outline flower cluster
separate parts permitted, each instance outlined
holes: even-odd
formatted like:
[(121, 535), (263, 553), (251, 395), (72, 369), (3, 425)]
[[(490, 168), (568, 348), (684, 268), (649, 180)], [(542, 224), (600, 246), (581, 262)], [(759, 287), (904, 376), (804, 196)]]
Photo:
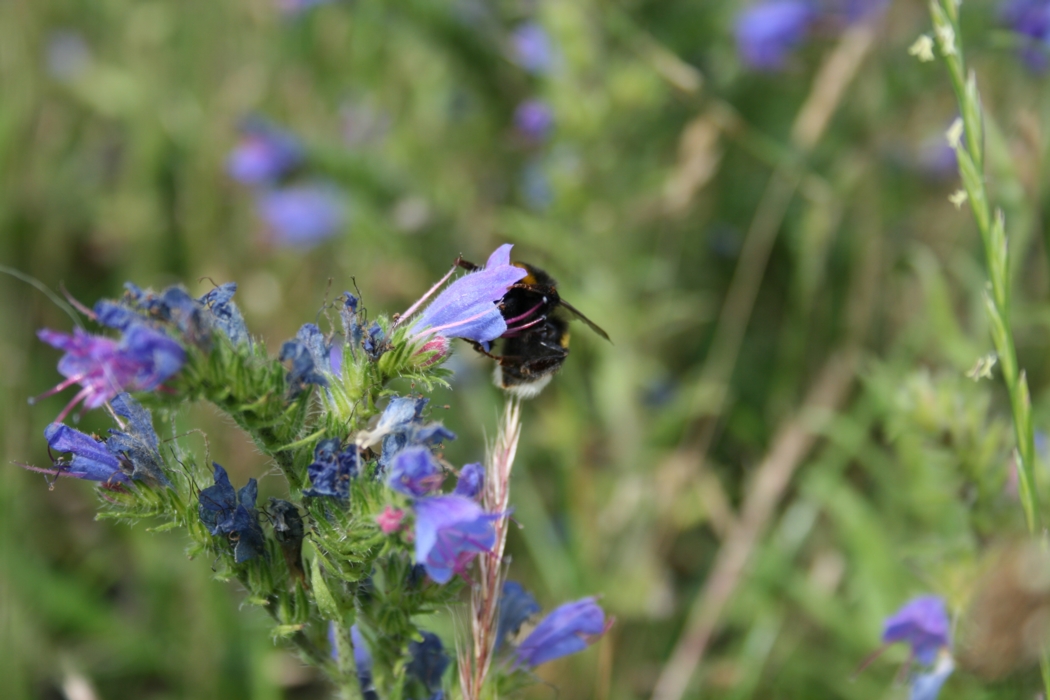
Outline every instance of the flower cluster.
[(1034, 71), (1043, 72), (1050, 63), (1050, 3), (1045, 0), (1009, 0), (1000, 6), (1000, 19), (1002, 24), (1017, 34), (1021, 40), (1020, 55), (1027, 66)]
[[(357, 297), (346, 292), (337, 303), (342, 329), (325, 331), (315, 323), (304, 324), (274, 358), (249, 332), (233, 299), (236, 285), (220, 285), (197, 299), (179, 285), (156, 292), (128, 284), (123, 297), (80, 309), (120, 337), (43, 330), (41, 338), (65, 351), (58, 368), (67, 378), (54, 392), (76, 383), (81, 389), (44, 434), (56, 458), (50, 467), (23, 466), (51, 476), (97, 481), (107, 514), (125, 519), (166, 517), (165, 527), (188, 526), (194, 553), (209, 552), (218, 576), (237, 579), (249, 592), (248, 600), (266, 606), (282, 634), (341, 684), (353, 683), (365, 697), (444, 698), (449, 657), (439, 637), (416, 626), (421, 615), (455, 603), (459, 577), (487, 586), (494, 616), (500, 595), (509, 503), (510, 470), (520, 430), (520, 411), (510, 410), (513, 440), (489, 455), (489, 467), (477, 462), (457, 468), (445, 461), (442, 447), (457, 436), (428, 414), (428, 397), (398, 394), (387, 383), (396, 378), (427, 388), (440, 380), (452, 337), (488, 344), (509, 331), (499, 302), (528, 272), (510, 262), (510, 244), (493, 251), (485, 266), (448, 283), (451, 272), (401, 318), (367, 320)], [(259, 506), (260, 482), (254, 477), (236, 489), (224, 467), (210, 459), (208, 440), (203, 461), (180, 434), (162, 449), (150, 412), (127, 392), (139, 392), (168, 419), (188, 401), (206, 399), (243, 429), (286, 481), (265, 507)], [(592, 597), (558, 607), (514, 648), (508, 664), (492, 672), (527, 680), (529, 668), (587, 647), (609, 624)], [(302, 156), (293, 144), (280, 140), (254, 144), (231, 161), (231, 170), (254, 182), (268, 182)], [(498, 626), (490, 615), (488, 638), (473, 641), (487, 655), (540, 608), (526, 591), (506, 583)], [(61, 422), (74, 405), (107, 408), (117, 424), (105, 437), (83, 433)]]

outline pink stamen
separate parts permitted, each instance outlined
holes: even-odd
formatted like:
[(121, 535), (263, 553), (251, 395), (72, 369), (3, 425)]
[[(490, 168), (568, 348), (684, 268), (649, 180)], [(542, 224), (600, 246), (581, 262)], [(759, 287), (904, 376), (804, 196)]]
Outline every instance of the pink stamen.
[(65, 418), (74, 407), (93, 393), (92, 387), (84, 387), (81, 391), (77, 393), (56, 418), (55, 422), (63, 422)]
[(522, 331), (527, 329), (540, 323), (546, 319), (545, 315), (526, 324), (521, 325), (514, 328), (510, 328), (504, 333), (503, 337), (507, 337), (518, 334)]
[(505, 319), (508, 326), (513, 323), (521, 320), (532, 315), (536, 311), (544, 305), (544, 301), (536, 305), (530, 309), (526, 312), (516, 317), (509, 319)]
[(468, 324), (491, 313), (491, 310), (487, 310), (469, 318), (441, 326), (429, 328), (416, 335), (415, 337), (420, 337), (426, 335), (430, 335), (438, 332)]
[(56, 394), (85, 378), (86, 374), (82, 374), (67, 379), (57, 385), (51, 389), (35, 397), (30, 398), (29, 402), (31, 406), (40, 400)]
[(420, 306), (424, 303), (453, 275), (457, 268), (455, 264), (445, 276), (444, 276), (434, 285), (418, 300), (407, 310), (401, 315), (393, 325), (395, 328), (414, 314)]

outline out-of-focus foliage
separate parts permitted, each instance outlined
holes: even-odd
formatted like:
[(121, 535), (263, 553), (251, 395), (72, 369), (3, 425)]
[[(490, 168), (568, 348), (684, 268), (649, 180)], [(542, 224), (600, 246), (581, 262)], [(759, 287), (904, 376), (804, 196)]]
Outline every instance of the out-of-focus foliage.
[[(882, 620), (915, 593), (941, 594), (955, 616), (966, 610), (994, 546), (1024, 529), (1012, 475), (1013, 433), (1002, 383), (965, 376), (991, 349), (984, 312), (983, 253), (970, 215), (947, 201), (959, 185), (942, 138), (957, 109), (943, 69), (907, 54), (929, 22), (922, 3), (894, 2), (865, 29), (817, 22), (775, 73), (748, 70), (733, 44), (737, 2), (416, 0), (309, 3), (233, 0), (217, 2), (41, 0), (0, 4), (0, 261), (86, 303), (117, 295), (125, 279), (156, 288), (181, 280), (197, 295), (233, 279), (249, 327), (273, 348), (355, 283), (369, 309), (402, 311), (461, 255), (478, 261), (502, 241), (558, 279), (564, 296), (610, 333), (611, 346), (575, 323), (571, 356), (551, 387), (526, 406), (512, 499), (521, 527), (510, 534), (514, 577), (527, 583), (545, 609), (597, 592), (618, 623), (594, 650), (547, 665), (539, 673), (566, 698), (647, 698), (682, 636), (689, 615), (763, 470), (785, 453), (776, 449), (792, 426), (817, 426), (812, 448), (779, 467), (794, 472), (759, 529), (755, 547), (689, 687), (688, 697), (897, 697), (906, 692), (893, 681), (906, 652), (894, 648), (852, 680), (859, 662), (878, 646)], [(26, 399), (56, 384), (56, 353), (35, 339), (37, 327), (70, 328), (59, 307), (23, 280), (0, 276), (0, 445), (0, 671), (4, 698), (73, 697), (72, 685), (88, 682), (104, 698), (325, 698), (330, 689), (267, 636), (271, 623), (211, 577), (208, 561), (187, 561), (183, 537), (95, 519), (96, 498), (84, 483), (47, 484), (8, 462), (49, 463), (41, 431), (65, 404), (57, 396), (27, 408)], [(1037, 432), (1048, 430), (1047, 179), (1050, 97), (1025, 45), (998, 23), (998, 4), (966, 2), (962, 14), (963, 39), (986, 106), (987, 184), (1005, 211), (1014, 263), (1013, 330), (1032, 391)], [(488, 381), (489, 364), (461, 346), (445, 421), (461, 438), (447, 449), (454, 463), (478, 461), (502, 399)], [(247, 186), (230, 177), (227, 158), (255, 114), (300, 139), (304, 158), (276, 181)], [(340, 204), (330, 239), (286, 248), (264, 204), (278, 189), (320, 186)], [(256, 476), (263, 496), (281, 495), (247, 439), (202, 406), (192, 406), (184, 424), (212, 423), (206, 450), (240, 484)], [(1017, 673), (990, 686), (962, 667), (945, 686), (954, 698), (1015, 697), (1033, 673), (1019, 658)], [(811, 389), (842, 356), (849, 368), (831, 415), (807, 409)], [(101, 431), (106, 417), (87, 413), (79, 428)], [(1050, 483), (1045, 452), (1037, 469), (1041, 495)], [(551, 697), (551, 687), (538, 684), (523, 697)], [(442, 636), (453, 641), (454, 611)]]

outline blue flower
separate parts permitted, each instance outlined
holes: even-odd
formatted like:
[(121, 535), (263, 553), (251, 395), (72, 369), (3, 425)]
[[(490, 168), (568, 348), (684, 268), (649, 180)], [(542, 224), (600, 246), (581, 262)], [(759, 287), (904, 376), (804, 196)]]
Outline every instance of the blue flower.
[(480, 495), (484, 487), (485, 469), (483, 465), (479, 463), (471, 463), (464, 466), (462, 469), (454, 491), (455, 494), (476, 500)]
[(119, 342), (109, 338), (91, 335), (77, 327), (72, 335), (42, 328), (37, 336), (45, 342), (66, 352), (58, 363), (58, 370), (67, 379), (38, 398), (46, 397), (63, 390), (73, 384), (80, 384), (81, 389), (60, 413), (55, 422), (60, 422), (80, 401), (88, 409), (99, 407), (125, 390), (140, 391), (153, 390), (180, 370), (185, 361), (185, 351), (178, 343), (162, 332), (141, 324), (128, 326)]
[(442, 677), (450, 664), (450, 660), (443, 647), (441, 640), (436, 634), (426, 631), (421, 631), (422, 641), (411, 641), (408, 646), (408, 651), (410, 659), (405, 671), (408, 677), (417, 681), (422, 684), (428, 697), (440, 692)]
[(554, 125), (554, 116), (553, 111), (547, 103), (538, 99), (529, 99), (519, 104), (514, 113), (514, 123), (517, 130), (529, 141), (538, 142), (545, 141)]
[(510, 288), (528, 274), (525, 269), (511, 264), (510, 257), (511, 244), (504, 244), (494, 251), (482, 269), (464, 275), (445, 288), (423, 311), (410, 330), (415, 337), (435, 335), (451, 338), (455, 337), (469, 339), (478, 342), (491, 342), (506, 332), (507, 327), (497, 305)]
[(923, 665), (930, 665), (936, 658), (939, 651), (950, 646), (950, 623), (945, 604), (940, 597), (927, 595), (918, 597), (905, 604), (902, 608), (885, 620), (882, 640), (884, 644), (907, 642), (911, 647), (913, 656)]
[(350, 347), (352, 355), (357, 348), (361, 347), (365, 336), (358, 317), (358, 298), (349, 292), (344, 292), (342, 298), (343, 304), (339, 311), (343, 326), (345, 343)]
[(172, 488), (171, 484), (163, 472), (158, 437), (153, 426), (151, 413), (125, 392), (116, 396), (111, 403), (113, 409), (116, 414), (129, 420), (126, 429), (122, 431), (110, 429), (110, 436), (106, 441), (107, 449), (119, 458), (126, 472), (130, 472), (131, 478), (159, 484)]
[(360, 439), (366, 447), (381, 441), (382, 451), (378, 460), (379, 474), (385, 472), (399, 452), (412, 445), (427, 446), (432, 447), (446, 441), (455, 439), (456, 435), (437, 422), (423, 423), (422, 413), (429, 400), (421, 397), (393, 397), (384, 410), (374, 429), (363, 434)]
[(331, 369), (330, 356), (323, 337), (318, 327), (313, 324), (303, 324), (295, 339), (287, 341), (283, 344), (279, 357), (280, 362), (291, 361), (291, 366), (285, 378), (292, 398), (299, 395), (310, 384), (327, 387), (329, 381), (323, 373)]
[(533, 596), (520, 584), (511, 580), (506, 580), (503, 585), (499, 603), (496, 644), (497, 651), (505, 643), (508, 637), (517, 633), (523, 623), (541, 611), (541, 607)]
[(504, 515), (487, 513), (472, 499), (456, 495), (445, 495), (418, 499), (415, 503), (416, 518), (415, 529), (415, 548), (416, 562), (424, 565), (429, 576), (438, 583), (447, 583), (455, 573), (462, 573), (466, 566), (477, 553), (490, 551), (496, 544), (495, 521)]
[(936, 666), (930, 672), (914, 674), (911, 683), (910, 700), (936, 700), (943, 685), (955, 669), (955, 664), (951, 654), (943, 653), (938, 656)]
[(352, 444), (344, 450), (340, 450), (341, 444), (336, 437), (320, 441), (315, 448), (313, 461), (308, 468), (308, 476), (313, 488), (304, 491), (302, 495), (314, 497), (328, 496), (347, 500), (349, 496), (349, 482), (358, 476), (360, 469), (360, 459), (356, 445)]
[(736, 17), (735, 32), (737, 45), (741, 58), (751, 69), (773, 71), (783, 68), (788, 54), (804, 41), (816, 16), (811, 3), (801, 0), (770, 0), (747, 7)]
[(362, 347), (370, 360), (377, 361), (382, 354), (387, 350), (389, 345), (386, 338), (385, 332), (378, 322), (374, 321), (365, 332), (362, 343)]
[(375, 689), (372, 672), (373, 666), (373, 658), (367, 643), (358, 625), (354, 624), (351, 628), (351, 639), (356, 670), (362, 694), (365, 700), (378, 700), (379, 696)]
[(595, 637), (602, 634), (606, 629), (605, 615), (592, 596), (570, 603), (564, 604), (548, 614), (518, 647), (515, 651), (517, 664), (534, 667), (544, 663), (585, 649)]
[(45, 438), (50, 448), (58, 452), (73, 454), (69, 462), (58, 462), (55, 469), (45, 469), (28, 467), (34, 471), (101, 482), (105, 484), (130, 484), (130, 477), (123, 472), (119, 461), (107, 448), (105, 443), (77, 430), (60, 423), (51, 423), (44, 431)]
[(210, 312), (213, 326), (226, 335), (234, 346), (244, 343), (251, 344), (251, 339), (243, 317), (232, 298), (237, 289), (237, 283), (230, 282), (219, 286), (202, 296), (199, 300)]
[(304, 156), (304, 150), (298, 139), (293, 135), (257, 117), (252, 117), (245, 120), (241, 127), (241, 140), (227, 158), (227, 170), (231, 177), (244, 184), (255, 186), (275, 182), (302, 163)]
[(283, 246), (302, 248), (312, 247), (336, 234), (344, 227), (347, 217), (343, 196), (333, 186), (325, 184), (305, 184), (270, 190), (261, 193), (257, 201), (258, 213), (272, 233), (277, 244)]
[(444, 477), (441, 467), (428, 448), (421, 446), (412, 446), (398, 452), (394, 458), (389, 473), (387, 481), (390, 488), (411, 497), (420, 497), (439, 489)]
[(150, 413), (125, 392), (112, 399), (112, 407), (116, 414), (129, 420), (125, 430), (110, 430), (110, 437), (102, 441), (60, 423), (52, 423), (45, 430), (44, 434), (50, 448), (55, 451), (74, 455), (69, 462), (58, 461), (54, 469), (28, 468), (40, 472), (103, 482), (105, 484), (128, 484), (132, 480), (140, 480), (152, 485), (172, 486), (162, 469), (157, 436), (153, 428)]
[(538, 23), (529, 21), (521, 24), (511, 32), (511, 59), (528, 72), (535, 74), (545, 73), (550, 69), (552, 62), (552, 49), (549, 37), (545, 29)]
[(225, 469), (217, 463), (213, 463), (215, 484), (200, 491), (199, 498), (198, 516), (211, 535), (225, 534), (233, 545), (235, 562), (240, 563), (264, 554), (264, 535), (258, 521), (258, 514), (255, 508), (257, 496), (257, 481), (253, 478), (249, 479), (247, 484), (239, 491), (234, 491)]

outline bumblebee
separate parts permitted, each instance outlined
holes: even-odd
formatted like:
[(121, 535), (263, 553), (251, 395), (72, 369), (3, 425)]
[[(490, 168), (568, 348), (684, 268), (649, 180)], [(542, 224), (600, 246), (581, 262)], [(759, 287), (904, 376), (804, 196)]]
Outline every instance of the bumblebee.
[[(559, 296), (555, 279), (541, 269), (525, 263), (513, 262), (514, 266), (524, 269), (528, 274), (510, 288), (497, 305), (507, 325), (507, 330), (498, 340), (499, 352), (495, 353), (491, 344), (471, 343), (477, 351), (495, 360), (497, 364), (494, 373), (495, 384), (514, 396), (523, 399), (532, 398), (542, 391), (569, 355), (569, 338), (568, 321), (573, 318), (582, 321), (603, 339), (610, 341), (607, 333)], [(477, 270), (479, 266), (459, 258), (455, 263), (468, 271)]]

